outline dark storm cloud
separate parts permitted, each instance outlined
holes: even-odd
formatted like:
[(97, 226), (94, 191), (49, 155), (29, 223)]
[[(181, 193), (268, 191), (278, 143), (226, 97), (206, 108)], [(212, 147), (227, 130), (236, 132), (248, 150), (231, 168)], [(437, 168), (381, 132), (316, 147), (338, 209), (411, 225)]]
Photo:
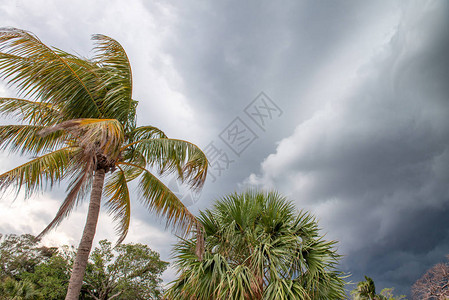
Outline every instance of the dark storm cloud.
[[(344, 4), (330, 3), (323, 5), (318, 2), (308, 2), (286, 1), (281, 5), (271, 2), (250, 1), (246, 2), (229, 1), (221, 3), (212, 3), (190, 4), (179, 3), (176, 7), (177, 18), (172, 41), (166, 45), (166, 49), (173, 57), (177, 70), (185, 82), (184, 93), (194, 102), (206, 107), (210, 111), (219, 112), (223, 114), (234, 114), (240, 110), (239, 103), (244, 105), (262, 90), (275, 93), (291, 106), (291, 95), (304, 88), (319, 68), (335, 55), (335, 51), (360, 27), (364, 26), (371, 21), (372, 15), (386, 9), (372, 4), (363, 6), (356, 2)], [(285, 100), (285, 95), (279, 93), (285, 93), (290, 96)]]
[[(200, 113), (199, 121), (204, 128), (209, 128), (208, 136), (200, 146), (206, 146), (208, 142), (217, 138), (219, 134), (234, 118), (243, 114), (243, 110), (259, 92), (264, 91), (283, 109), (284, 113), (279, 119), (272, 123), (266, 132), (254, 129), (259, 137), (243, 155), (235, 158), (237, 162), (220, 180), (218, 184), (207, 184), (200, 203), (202, 207), (207, 206), (211, 198), (236, 189), (236, 183), (241, 181), (252, 172), (256, 171), (261, 160), (276, 149), (276, 141), (290, 134), (298, 123), (305, 119), (323, 100), (307, 101), (304, 95), (311, 89), (311, 85), (321, 81), (320, 77), (331, 62), (340, 56), (349, 41), (354, 42), (354, 38), (367, 28), (372, 27), (376, 17), (397, 9), (397, 5), (385, 4), (362, 4), (355, 2), (346, 4), (288, 1), (280, 5), (269, 2), (240, 2), (233, 1), (224, 3), (211, 3), (191, 4), (177, 3), (173, 10), (176, 18), (171, 36), (163, 47), (171, 56), (178, 73), (183, 80), (182, 92), (189, 99), (189, 103)], [(356, 55), (365, 48), (361, 45), (355, 49)], [(336, 72), (336, 77), (341, 75)]]
[(425, 270), (438, 261), (443, 260), (448, 251), (449, 229), (448, 225), (449, 195), (449, 92), (447, 82), (449, 75), (449, 8), (447, 3), (427, 1), (424, 5), (412, 3), (405, 8), (396, 32), (383, 53), (359, 71), (358, 85), (347, 98), (337, 99), (297, 127), (293, 135), (281, 141), (276, 153), (269, 156), (262, 165), (262, 177), (251, 176), (248, 181), (268, 186), (277, 186), (292, 196), (298, 205), (315, 211), (330, 237), (340, 240), (340, 249), (346, 256), (343, 264), (346, 270), (354, 273), (353, 280), (360, 280), (365, 274), (373, 277), (381, 287), (395, 286), (401, 292), (407, 293), (410, 286)]
[[(214, 183), (209, 178), (199, 202), (191, 207), (193, 211), (210, 206), (214, 199), (232, 191), (252, 173), (257, 173), (263, 160), (261, 174), (250, 176), (247, 182), (276, 188), (295, 200), (299, 208), (306, 208), (316, 213), (328, 237), (339, 240), (340, 251), (347, 256), (341, 266), (354, 274), (352, 280), (357, 281), (365, 274), (373, 277), (379, 286), (395, 286), (405, 291), (424, 270), (443, 258), (449, 249), (448, 220), (449, 111), (448, 4), (442, 1), (345, 1), (285, 1), (281, 3), (268, 1), (184, 2), (131, 1), (125, 6), (118, 2), (98, 1), (68, 1), (63, 5), (56, 1), (47, 0), (27, 3), (19, 0), (0, 6), (3, 24), (34, 31), (44, 42), (91, 57), (89, 35), (102, 32), (118, 39), (127, 50), (133, 67), (136, 99), (140, 101), (139, 123), (157, 125), (171, 136), (190, 140), (203, 147), (213, 140), (232, 155), (217, 136), (238, 115), (258, 134), (258, 139), (239, 156), (230, 156), (236, 162)], [(138, 241), (156, 244), (166, 258), (173, 238), (148, 224), (160, 223), (138, 204), (133, 205), (133, 227), (129, 235)], [(262, 132), (242, 111), (262, 90), (284, 111)], [(72, 237), (76, 235), (68, 220), (59, 231)], [(115, 239), (109, 225), (101, 228), (108, 238)], [(60, 201), (65, 194), (62, 188), (53, 195)], [(11, 226), (1, 225), (6, 230), (12, 230)], [(83, 223), (81, 213), (76, 222)]]

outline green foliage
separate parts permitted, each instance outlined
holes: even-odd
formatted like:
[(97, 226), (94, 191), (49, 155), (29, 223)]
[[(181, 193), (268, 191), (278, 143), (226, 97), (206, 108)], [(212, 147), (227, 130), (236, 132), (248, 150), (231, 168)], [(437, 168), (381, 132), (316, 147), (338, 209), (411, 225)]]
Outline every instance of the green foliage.
[(392, 288), (386, 288), (382, 290), (380, 294), (376, 294), (375, 284), (372, 278), (365, 276), (365, 281), (361, 281), (357, 284), (357, 288), (351, 291), (354, 300), (396, 300), (405, 299), (405, 295), (398, 296), (394, 296), (393, 291), (395, 290)]
[[(30, 285), (45, 299), (63, 299), (69, 278), (69, 264), (66, 258), (59, 255), (57, 248), (50, 248), (43, 246), (39, 246), (35, 237), (29, 234), (25, 234), (19, 236), (11, 234), (3, 237), (0, 246), (0, 258), (1, 272), (0, 280), (12, 289), (13, 286), (19, 287), (28, 290)], [(17, 283), (13, 284), (11, 280)], [(22, 286), (18, 285), (20, 282)]]
[(357, 288), (350, 293), (354, 296), (354, 300), (364, 300), (375, 299), (376, 296), (375, 285), (374, 281), (369, 277), (365, 276), (365, 281), (362, 281), (357, 284)]
[(380, 295), (384, 297), (384, 299), (389, 300), (400, 300), (402, 299), (406, 300), (406, 296), (404, 295), (396, 296), (392, 293), (394, 292), (394, 288), (385, 288), (381, 291)]
[[(75, 255), (75, 249), (64, 246), (59, 249), (39, 246), (34, 236), (26, 234), (24, 235), (7, 235), (3, 237), (0, 246), (0, 259), (2, 276), (0, 278), (0, 300), (13, 299), (32, 299), (61, 300), (65, 298), (71, 269)], [(101, 299), (105, 300), (111, 298), (120, 300), (135, 299), (162, 299), (161, 275), (169, 263), (160, 260), (159, 254), (143, 244), (121, 244), (112, 249), (111, 242), (102, 239), (99, 246), (94, 249), (90, 256), (84, 280), (82, 292), (82, 299)]]
[(46, 299), (37, 291), (32, 283), (28, 281), (20, 281), (20, 282), (10, 278), (6, 278), (3, 282), (0, 283), (0, 300), (41, 300)]
[(34, 283), (37, 288), (42, 295), (44, 299), (53, 300), (63, 299), (66, 293), (68, 283), (70, 276), (70, 267), (67, 259), (59, 255), (53, 255), (49, 260), (36, 266), (33, 272), (26, 272), (21, 274), (20, 277), (24, 280)]
[(215, 204), (214, 209), (202, 212), (199, 218), (205, 229), (205, 252), (203, 260), (199, 260), (194, 253), (196, 237), (180, 241), (174, 250), (179, 276), (172, 284), (167, 294), (169, 299), (341, 299), (345, 297), (343, 274), (336, 269), (339, 257), (334, 248), (335, 242), (323, 240), (319, 233), (319, 229), (314, 217), (304, 212), (297, 213), (293, 204), (276, 193), (247, 192), (242, 194), (234, 194), (222, 199)]
[(161, 281), (160, 277), (162, 273), (167, 267), (168, 263), (161, 261), (158, 253), (151, 250), (148, 246), (141, 244), (121, 244), (112, 249), (110, 241), (102, 240), (99, 246), (92, 252), (86, 272), (84, 289), (92, 296), (99, 299), (108, 299), (114, 297), (114, 299), (160, 299), (162, 293), (160, 285)]
[(0, 280), (10, 277), (8, 278), (18, 279), (23, 272), (34, 272), (35, 267), (39, 264), (51, 258), (57, 251), (55, 248), (42, 247), (38, 247), (34, 236), (27, 234), (18, 236), (13, 234), (2, 236), (0, 233)]

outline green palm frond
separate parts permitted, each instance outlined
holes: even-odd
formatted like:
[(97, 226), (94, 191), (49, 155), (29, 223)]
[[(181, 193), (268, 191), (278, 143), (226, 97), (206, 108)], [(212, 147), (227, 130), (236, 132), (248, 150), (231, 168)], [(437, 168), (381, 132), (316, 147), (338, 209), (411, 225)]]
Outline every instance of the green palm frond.
[(39, 125), (47, 126), (52, 125), (58, 123), (61, 119), (61, 112), (54, 106), (50, 104), (46, 103), (32, 101), (23, 99), (13, 98), (0, 98), (0, 114), (7, 116), (11, 116), (15, 117), (20, 121), (26, 121), (32, 124)]
[(0, 127), (0, 149), (9, 149), (14, 152), (19, 151), (22, 153), (30, 153), (34, 155), (38, 155), (44, 152), (53, 150), (58, 147), (62, 146), (64, 143), (63, 134), (60, 132), (55, 132), (44, 137), (38, 134), (38, 133), (46, 127), (41, 126), (25, 125), (5, 125)]
[(199, 261), (197, 256), (193, 252), (196, 243), (195, 239), (190, 239), (176, 245), (174, 251), (176, 253), (175, 262), (177, 268), (182, 271), (177, 280), (174, 281), (167, 294), (167, 299), (248, 299), (258, 299), (253, 288), (257, 280), (249, 267), (242, 265), (234, 267), (230, 264), (226, 256), (216, 252), (212, 253), (206, 250), (202, 261)]
[(122, 161), (117, 162), (117, 167), (120, 167), (124, 174), (127, 183), (135, 179), (141, 175), (146, 169), (145, 168), (144, 160), (139, 160), (144, 158), (142, 157), (131, 160), (128, 161), (130, 162)]
[(51, 186), (64, 178), (67, 170), (71, 167), (71, 159), (80, 148), (68, 147), (63, 148), (36, 158), (9, 171), (0, 175), (0, 188), (5, 189), (10, 186), (13, 185), (18, 187), (18, 192), (22, 186), (25, 186), (26, 196), (30, 196), (38, 188), (44, 188), (48, 182)]
[(127, 54), (121, 45), (113, 39), (104, 35), (96, 34), (92, 38), (95, 42), (94, 50), (97, 55), (93, 58), (100, 67), (99, 72), (102, 78), (99, 88), (104, 94), (102, 97), (101, 109), (106, 118), (114, 118), (120, 121), (126, 129), (135, 127), (135, 114), (137, 101), (132, 100), (132, 75), (131, 68)]
[[(226, 297), (229, 292), (230, 279), (229, 274), (233, 271), (226, 260), (221, 254), (213, 254), (207, 251), (204, 254), (203, 260), (200, 262), (194, 252), (196, 241), (195, 239), (189, 239), (175, 245), (173, 253), (175, 253), (175, 266), (180, 270), (184, 270), (179, 275), (177, 280), (173, 281), (171, 287), (167, 292), (166, 299), (234, 299), (230, 297)], [(187, 284), (191, 282), (195, 282), (195, 284)]]
[(11, 85), (15, 85), (20, 93), (29, 97), (39, 98), (46, 102), (63, 106), (67, 119), (87, 117), (101, 117), (101, 113), (94, 97), (93, 91), (88, 88), (87, 80), (92, 77), (90, 72), (80, 72), (79, 64), (73, 63), (58, 54), (57, 50), (52, 49), (45, 45), (34, 35), (26, 31), (15, 28), (0, 28), (0, 76), (4, 79)]
[(139, 183), (139, 190), (141, 197), (140, 196), (142, 202), (150, 211), (154, 211), (159, 216), (164, 216), (167, 221), (167, 226), (172, 226), (179, 233), (183, 235), (195, 228), (202, 227), (194, 215), (190, 213), (183, 203), (178, 199), (174, 193), (155, 176), (151, 172), (144, 170)]
[(141, 126), (132, 130), (128, 133), (129, 139), (131, 143), (136, 141), (153, 139), (158, 138), (168, 138), (165, 134), (164, 132), (157, 128), (152, 126)]
[[(125, 238), (128, 232), (129, 227), (130, 223), (131, 213), (131, 209), (130, 196), (127, 181), (126, 172), (118, 165), (118, 171), (114, 172), (112, 176), (108, 179), (106, 184), (104, 188), (106, 199), (106, 205), (107, 205), (109, 214), (113, 216), (113, 219), (116, 223), (117, 221), (116, 230), (119, 235), (119, 238), (117, 242), (117, 245), (121, 243)], [(133, 171), (127, 171), (130, 173)], [(135, 172), (139, 174), (139, 171)]]
[(159, 168), (160, 173), (163, 174), (178, 173), (178, 178), (187, 183), (194, 188), (201, 188), (205, 181), (208, 168), (208, 161), (205, 154), (195, 145), (186, 141), (174, 139), (159, 138), (159, 139), (142, 140), (134, 143), (137, 150), (143, 154), (150, 166)]
[(133, 164), (143, 168), (146, 168), (147, 164), (146, 160), (142, 153), (131, 147), (127, 147), (121, 151), (121, 155), (122, 157), (119, 163), (122, 162), (132, 163)]
[(35, 285), (27, 279), (19, 281), (18, 280), (8, 277), (1, 282), (0, 283), (0, 290), (2, 294), (0, 299), (5, 300), (33, 300), (42, 299), (42, 295)]
[[(304, 287), (298, 281), (286, 279), (278, 279), (278, 280), (271, 282), (267, 287), (265, 291), (265, 299), (286, 299), (284, 300), (297, 299), (310, 300), (312, 298)], [(338, 298), (326, 298), (329, 299), (340, 299)]]

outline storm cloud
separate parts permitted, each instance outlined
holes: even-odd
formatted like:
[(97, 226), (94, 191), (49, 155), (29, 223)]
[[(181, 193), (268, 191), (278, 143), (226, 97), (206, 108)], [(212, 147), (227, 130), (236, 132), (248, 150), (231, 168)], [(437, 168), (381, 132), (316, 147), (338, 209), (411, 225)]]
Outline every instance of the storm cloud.
[(294, 133), (280, 142), (275, 152), (262, 161), (260, 175), (253, 174), (248, 178), (247, 183), (265, 186), (276, 187), (289, 194), (299, 206), (315, 212), (330, 237), (340, 241), (340, 252), (345, 255), (344, 266), (358, 278), (365, 274), (371, 276), (382, 286), (394, 285), (401, 291), (407, 293), (409, 287), (429, 265), (443, 259), (448, 250), (449, 170), (449, 124), (448, 113), (449, 43), (447, 5), (432, 2), (425, 5), (410, 5), (403, 9), (396, 31), (381, 52), (359, 70), (350, 90), (346, 96), (333, 99), (296, 127)]
[[(170, 136), (191, 141), (205, 148), (213, 142), (232, 162), (221, 172), (214, 166), (202, 193), (188, 206), (194, 212), (211, 206), (215, 199), (233, 191), (253, 187), (278, 190), (289, 197), (301, 209), (308, 209), (316, 215), (327, 238), (338, 240), (339, 252), (345, 256), (340, 267), (351, 274), (353, 283), (367, 275), (373, 277), (379, 288), (394, 287), (400, 292), (409, 293), (410, 286), (431, 265), (444, 259), (449, 250), (449, 103), (449, 7), (445, 1), (285, 1), (281, 3), (266, 1), (189, 2), (129, 1), (125, 6), (119, 1), (33, 1), (15, 0), (0, 6), (1, 26), (13, 26), (32, 31), (46, 43), (83, 56), (92, 56), (89, 36), (98, 32), (118, 39), (127, 51), (133, 68), (134, 98), (139, 101), (138, 123), (158, 126)], [(2, 218), (0, 232), (39, 232), (51, 219), (64, 195), (64, 189), (27, 201), (2, 205), (5, 215), (21, 215), (15, 222)], [(136, 201), (128, 241), (147, 242), (168, 259), (171, 245), (175, 239), (159, 220), (148, 214)], [(257, 137), (239, 156), (219, 137), (237, 116)], [(283, 111), (262, 129), (245, 113), (245, 109), (262, 91)], [(82, 230), (70, 224), (83, 223), (85, 204), (49, 236), (53, 242), (76, 242)], [(114, 239), (113, 227), (104, 210), (97, 239)], [(0, 96), (13, 95), (15, 90), (0, 86)], [(1, 171), (10, 168), (13, 161), (9, 158), (0, 165)], [(45, 204), (45, 210), (38, 208), (39, 201)], [(171, 272), (165, 279), (174, 279)]]

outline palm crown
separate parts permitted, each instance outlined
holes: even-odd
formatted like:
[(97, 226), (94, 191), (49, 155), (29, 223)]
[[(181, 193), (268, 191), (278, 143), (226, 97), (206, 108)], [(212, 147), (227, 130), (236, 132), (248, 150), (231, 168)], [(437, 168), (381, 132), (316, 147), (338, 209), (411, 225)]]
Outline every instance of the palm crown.
[(183, 240), (175, 247), (175, 264), (180, 276), (174, 281), (167, 294), (168, 299), (322, 299), (344, 299), (344, 276), (336, 267), (340, 257), (334, 249), (335, 241), (325, 241), (319, 234), (319, 229), (314, 217), (304, 212), (297, 213), (292, 203), (275, 192), (266, 193), (253, 191), (248, 191), (241, 194), (233, 194), (218, 200), (213, 209), (202, 212), (199, 218), (205, 228), (205, 253), (202, 261), (198, 260), (193, 250), (196, 242), (195, 238)]
[(108, 209), (117, 223), (120, 244), (128, 232), (130, 221), (130, 195), (128, 181), (139, 179), (138, 191), (143, 202), (150, 210), (166, 217), (168, 224), (186, 233), (194, 226), (201, 226), (178, 198), (155, 176), (154, 172), (161, 174), (176, 173), (179, 179), (196, 189), (201, 188), (206, 178), (208, 163), (204, 154), (197, 146), (182, 140), (170, 139), (157, 127), (136, 125), (136, 113), (137, 101), (132, 99), (132, 79), (130, 63), (122, 46), (115, 40), (103, 35), (93, 35), (95, 55), (92, 59), (81, 58), (56, 48), (50, 48), (29, 32), (14, 28), (1, 28), (0, 33), (0, 77), (17, 89), (20, 95), (31, 100), (12, 98), (0, 98), (0, 113), (16, 117), (21, 124), (0, 126), (0, 148), (33, 155), (34, 159), (0, 176), (0, 187), (24, 186), (27, 196), (47, 185), (51, 186), (63, 180), (69, 180), (67, 195), (55, 217), (41, 235), (58, 225), (72, 210), (92, 187), (98, 172), (111, 173), (106, 178), (104, 189)]

